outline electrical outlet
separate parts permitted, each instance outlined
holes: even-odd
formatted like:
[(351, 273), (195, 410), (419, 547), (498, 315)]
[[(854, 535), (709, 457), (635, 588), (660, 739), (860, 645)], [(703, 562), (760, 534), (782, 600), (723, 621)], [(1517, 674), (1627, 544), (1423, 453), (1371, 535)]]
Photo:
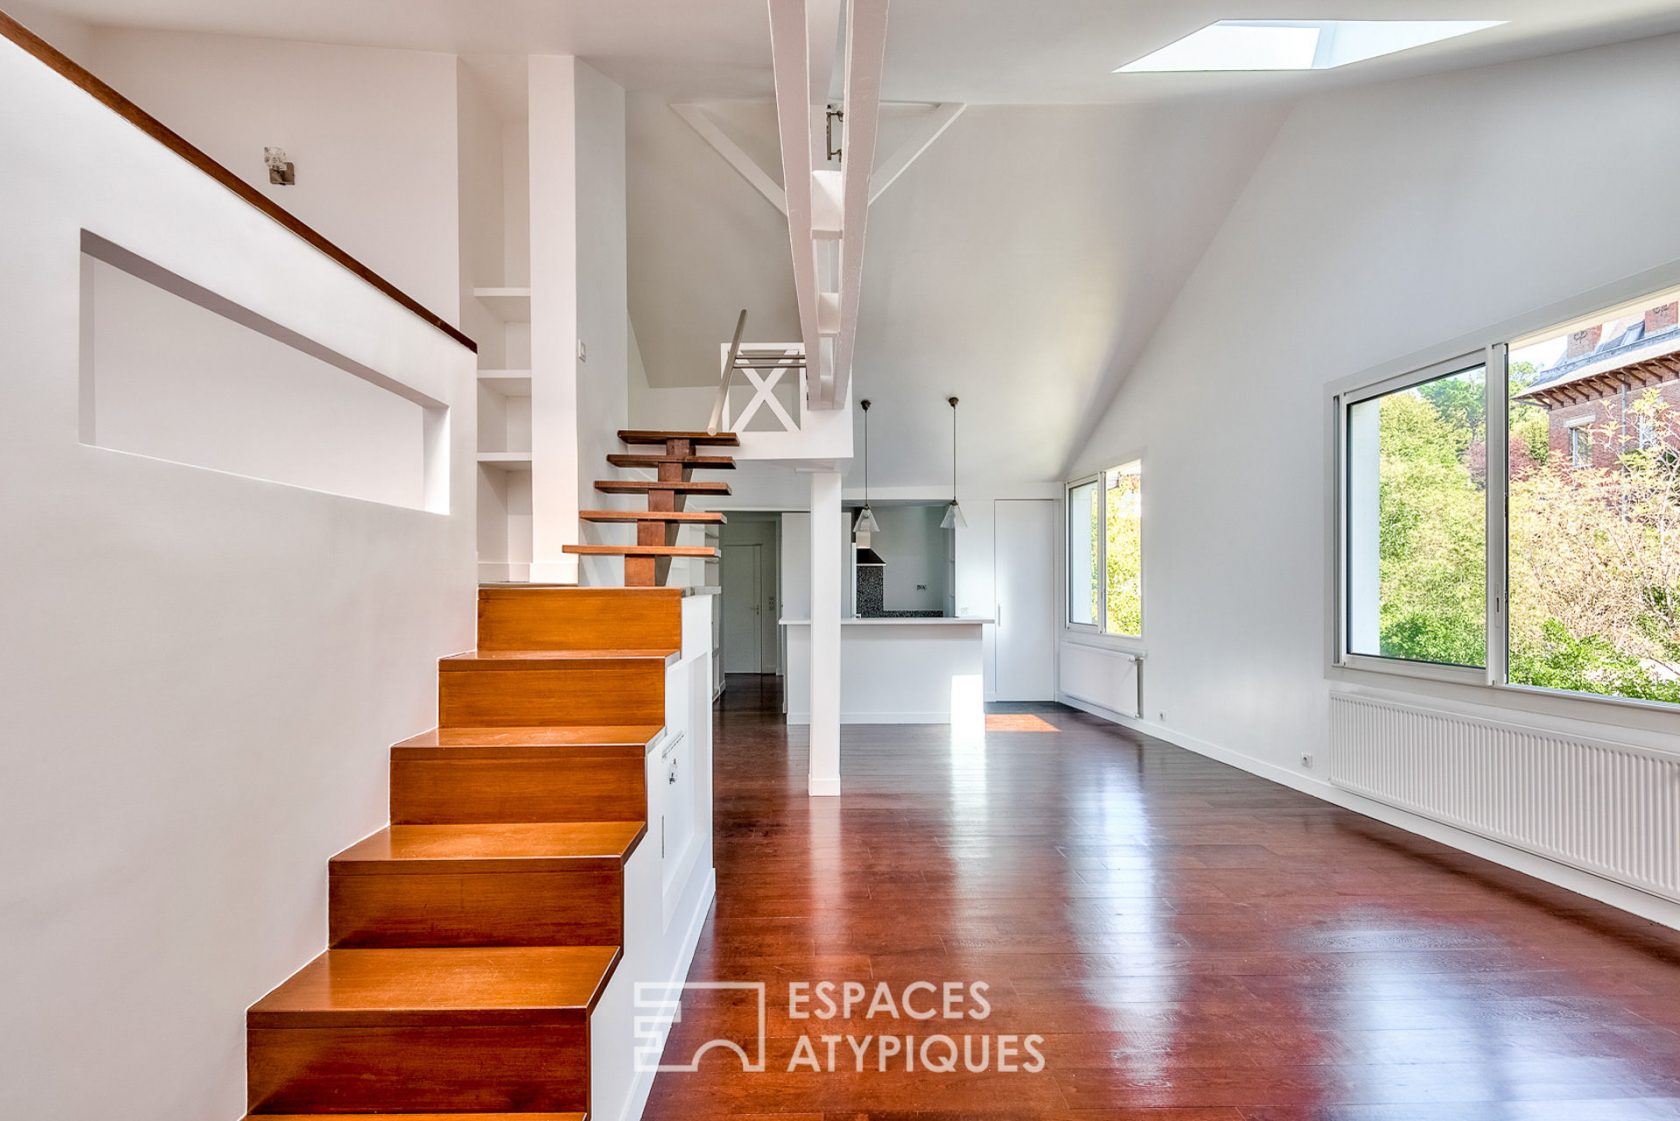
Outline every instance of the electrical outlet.
[(1311, 769), (1314, 765), (1314, 757), (1312, 753), (1301, 753), (1301, 763), (1304, 768)]

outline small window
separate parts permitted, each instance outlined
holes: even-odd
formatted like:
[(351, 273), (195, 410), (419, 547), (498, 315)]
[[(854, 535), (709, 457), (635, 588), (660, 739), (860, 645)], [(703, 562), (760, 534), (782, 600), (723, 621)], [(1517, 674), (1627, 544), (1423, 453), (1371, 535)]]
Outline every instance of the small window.
[(1574, 467), (1589, 467), (1592, 463), (1592, 442), (1590, 428), (1583, 424), (1568, 428), (1571, 462)]
[(1659, 443), (1658, 428), (1655, 416), (1646, 410), (1636, 413), (1637, 437), (1637, 446), (1640, 451), (1646, 451), (1656, 447)]
[(1068, 487), (1068, 620), (1070, 625), (1121, 636), (1140, 637), (1142, 633), (1142, 518), (1141, 461), (1133, 461)]
[(1142, 634), (1141, 552), (1141, 462), (1135, 461), (1105, 472), (1105, 552), (1106, 608), (1105, 629), (1107, 633), (1136, 637)]
[(1347, 651), (1353, 655), (1481, 668), (1486, 656), (1485, 364), (1471, 366), (1424, 372), (1418, 380), (1350, 403), (1346, 416)]
[(1102, 513), (1100, 481), (1095, 479), (1070, 487), (1068, 503), (1068, 554), (1069, 623), (1079, 626), (1097, 626), (1101, 617), (1101, 569)]

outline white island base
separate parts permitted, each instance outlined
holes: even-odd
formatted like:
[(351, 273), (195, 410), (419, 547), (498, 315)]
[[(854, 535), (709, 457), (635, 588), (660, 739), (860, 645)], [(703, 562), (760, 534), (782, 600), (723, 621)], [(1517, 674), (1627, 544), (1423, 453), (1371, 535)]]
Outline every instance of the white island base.
[[(984, 722), (983, 626), (993, 620), (967, 617), (869, 617), (841, 619), (841, 666), (840, 719), (842, 724), (887, 724), (912, 723), (980, 725)], [(808, 620), (782, 620), (787, 639), (786, 707), (788, 724), (810, 724), (810, 624)]]

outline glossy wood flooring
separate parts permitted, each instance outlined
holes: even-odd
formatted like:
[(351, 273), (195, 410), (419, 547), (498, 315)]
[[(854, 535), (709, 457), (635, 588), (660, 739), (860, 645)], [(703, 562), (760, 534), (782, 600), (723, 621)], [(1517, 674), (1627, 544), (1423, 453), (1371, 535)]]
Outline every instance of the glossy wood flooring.
[[(743, 1074), (734, 1055), (710, 1052), (695, 1073), (661, 1073), (646, 1116), (656, 1121), (1019, 1118), (1156, 1121), (1644, 1121), (1680, 1117), (1680, 935), (1183, 751), (1058, 707), (994, 714), (984, 740), (954, 740), (948, 728), (846, 728), (841, 799), (806, 798), (804, 733), (781, 726), (772, 679), (733, 678), (717, 723), (717, 901), (690, 978), (768, 983), (767, 1071)], [(786, 1071), (798, 1036), (809, 1033), (825, 1066), (823, 1035), (927, 1034), (1043, 1034), (1043, 1072), (907, 1073), (899, 1056), (881, 1073), (872, 1046), (860, 1074), (849, 1043), (839, 1043), (834, 1072)], [(787, 983), (824, 980), (891, 984), (987, 981), (992, 1014), (985, 1021), (790, 1020)], [(740, 993), (691, 994), (664, 1057), (677, 1064), (714, 1035), (750, 1043), (756, 1016)]]

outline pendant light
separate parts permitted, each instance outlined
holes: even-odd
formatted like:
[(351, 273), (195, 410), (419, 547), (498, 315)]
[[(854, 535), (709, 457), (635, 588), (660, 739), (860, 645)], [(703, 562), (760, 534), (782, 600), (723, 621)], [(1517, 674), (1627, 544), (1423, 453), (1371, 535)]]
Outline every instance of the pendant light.
[(871, 406), (870, 400), (865, 399), (860, 402), (863, 413), (863, 439), (864, 503), (858, 514), (853, 526), (854, 531), (869, 533), (879, 532), (879, 525), (870, 505), (868, 491), (868, 411)]
[(952, 441), (952, 486), (953, 496), (941, 523), (943, 529), (962, 529), (967, 527), (956, 496), (957, 454), (957, 414), (958, 398), (954, 396), (947, 399), (952, 411), (953, 436)]

